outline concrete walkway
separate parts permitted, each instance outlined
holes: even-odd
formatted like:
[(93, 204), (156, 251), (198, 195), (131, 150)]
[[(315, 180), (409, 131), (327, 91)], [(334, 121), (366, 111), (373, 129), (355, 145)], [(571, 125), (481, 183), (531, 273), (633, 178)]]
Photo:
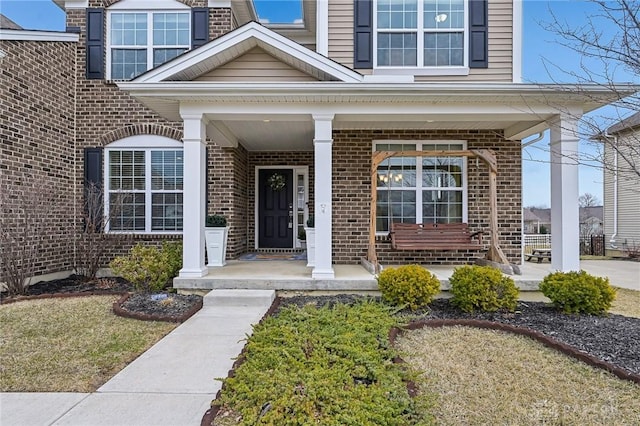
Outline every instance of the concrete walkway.
[(226, 377), (233, 363), (245, 344), (244, 338), (252, 332), (252, 325), (258, 322), (267, 311), (275, 297), (275, 292), (271, 290), (216, 290), (206, 295), (200, 311), (161, 340), (101, 387), (94, 393), (0, 393), (0, 426), (72, 425), (117, 426), (199, 425), (202, 416), (221, 387), (221, 382), (214, 379)]

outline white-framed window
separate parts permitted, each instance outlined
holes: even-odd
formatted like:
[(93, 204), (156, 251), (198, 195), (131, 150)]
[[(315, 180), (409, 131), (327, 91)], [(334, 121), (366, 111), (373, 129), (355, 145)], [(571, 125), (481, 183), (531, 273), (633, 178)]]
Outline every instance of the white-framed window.
[[(466, 157), (392, 157), (379, 164), (377, 175), (376, 233), (385, 234), (389, 231), (391, 222), (416, 223), (448, 223), (467, 222), (467, 194)], [(374, 141), (374, 151), (442, 151), (466, 149), (466, 141)]]
[(374, 18), (374, 68), (450, 69), (448, 70), (466, 68), (468, 64), (466, 52), (468, 48), (467, 37), (467, 0), (374, 0), (375, 13)]
[(107, 58), (108, 80), (130, 80), (144, 72), (176, 57), (190, 48), (191, 38), (191, 13), (187, 10), (177, 10), (149, 11), (135, 10), (129, 11), (116, 9), (107, 13)]
[(165, 137), (150, 135), (127, 137), (105, 147), (105, 212), (108, 219), (106, 230), (113, 232), (158, 233), (168, 234), (181, 232), (183, 228), (183, 181), (184, 157), (181, 143)]

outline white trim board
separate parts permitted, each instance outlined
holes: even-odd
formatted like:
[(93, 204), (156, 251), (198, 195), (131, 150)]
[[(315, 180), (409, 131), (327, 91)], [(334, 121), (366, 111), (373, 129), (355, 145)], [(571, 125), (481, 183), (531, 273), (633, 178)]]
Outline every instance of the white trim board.
[(0, 29), (0, 40), (29, 41), (65, 42), (79, 42), (79, 34), (62, 32), (49, 31), (27, 30)]

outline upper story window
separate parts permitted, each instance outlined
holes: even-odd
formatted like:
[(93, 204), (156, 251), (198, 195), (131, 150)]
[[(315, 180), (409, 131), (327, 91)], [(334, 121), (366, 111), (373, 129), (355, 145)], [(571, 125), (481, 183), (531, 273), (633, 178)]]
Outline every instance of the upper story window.
[[(465, 222), (467, 209), (466, 162), (464, 157), (431, 156), (417, 157), (392, 157), (382, 162), (378, 167), (376, 231), (380, 233), (389, 232), (391, 222), (416, 223), (454, 223)], [(465, 149), (465, 141), (379, 141), (374, 144), (374, 150), (381, 151), (445, 151)]]
[(107, 62), (111, 80), (128, 80), (179, 55), (190, 48), (191, 32), (191, 14), (187, 11), (156, 11), (152, 12), (138, 11), (118, 11), (109, 12), (108, 19), (108, 37)]
[(466, 66), (466, 0), (376, 0), (375, 5), (375, 23), (376, 35), (374, 39), (375, 67), (462, 67)]

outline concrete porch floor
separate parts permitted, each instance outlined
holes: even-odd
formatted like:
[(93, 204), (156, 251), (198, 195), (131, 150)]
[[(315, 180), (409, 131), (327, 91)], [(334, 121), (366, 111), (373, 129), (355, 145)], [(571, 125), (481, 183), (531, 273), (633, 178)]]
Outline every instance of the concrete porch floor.
[[(374, 276), (360, 265), (334, 265), (335, 278), (331, 280), (316, 280), (311, 278), (311, 268), (306, 267), (306, 261), (239, 261), (228, 261), (226, 266), (218, 268), (210, 268), (207, 276), (200, 278), (174, 278), (174, 287), (182, 291), (195, 290), (228, 289), (252, 289), (286, 291), (317, 291), (362, 292), (377, 291), (377, 283)], [(609, 277), (612, 285), (636, 290), (640, 290), (640, 263), (636, 262), (608, 260), (581, 261), (581, 268), (595, 275)], [(537, 291), (539, 283), (551, 270), (549, 262), (541, 263), (525, 262), (521, 267), (522, 275), (512, 276), (521, 291)], [(449, 290), (449, 278), (453, 272), (455, 266), (424, 265), (441, 280), (443, 290)]]

